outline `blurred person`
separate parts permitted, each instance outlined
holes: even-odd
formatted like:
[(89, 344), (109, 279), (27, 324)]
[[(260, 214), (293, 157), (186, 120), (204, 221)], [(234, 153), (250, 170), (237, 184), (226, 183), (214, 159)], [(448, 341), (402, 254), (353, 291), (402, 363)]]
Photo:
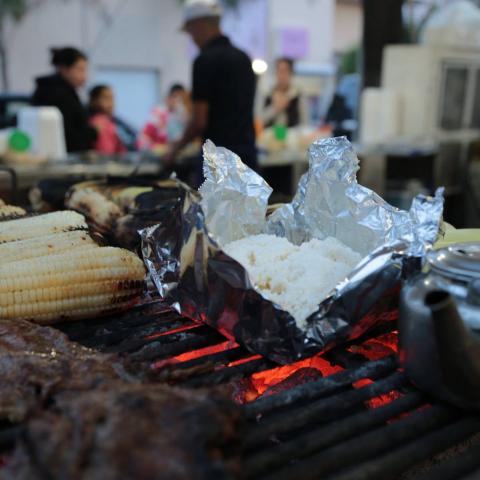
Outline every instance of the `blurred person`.
[[(221, 9), (216, 0), (188, 0), (185, 7), (183, 30), (189, 34), (196, 45), (201, 49), (193, 65), (192, 91), (193, 109), (192, 117), (182, 138), (173, 145), (165, 160), (172, 163), (180, 150), (197, 137), (212, 140), (215, 144), (233, 150), (249, 167), (257, 168), (257, 159), (253, 113), (256, 81), (251, 62), (247, 54), (235, 47), (220, 29)], [(201, 162), (199, 161), (199, 178), (201, 175)]]
[(113, 91), (109, 85), (97, 85), (90, 90), (89, 97), (89, 105), (90, 125), (97, 130), (97, 139), (94, 147), (97, 152), (104, 154), (111, 155), (121, 153), (125, 153), (127, 150), (121, 141), (118, 135), (117, 128), (113, 115), (115, 106), (115, 100)]
[(345, 101), (345, 97), (337, 93), (336, 93), (333, 98), (326, 115), (325, 119), (325, 123), (331, 125), (333, 136), (347, 136), (351, 141), (352, 131), (344, 129), (344, 122), (353, 119), (353, 113)]
[(36, 88), (34, 92), (32, 102), (34, 106), (56, 106), (63, 115), (67, 152), (75, 152), (86, 151), (92, 149), (97, 137), (97, 131), (89, 125), (87, 113), (78, 95), (77, 90), (86, 84), (88, 73), (88, 65), (87, 56), (78, 49), (69, 47), (51, 50), (51, 63), (56, 73), (36, 79)]
[(142, 150), (154, 150), (177, 141), (183, 136), (190, 117), (190, 101), (188, 93), (183, 85), (176, 83), (170, 87), (164, 106), (158, 106), (153, 109), (149, 120), (141, 131), (138, 141), (138, 147)]
[(288, 127), (295, 127), (306, 122), (306, 116), (303, 110), (303, 102), (300, 90), (293, 84), (294, 66), (293, 60), (288, 58), (283, 57), (276, 60), (276, 83), (271, 92), (265, 99), (264, 107), (262, 116), (265, 127), (270, 127), (276, 125), (282, 125)]

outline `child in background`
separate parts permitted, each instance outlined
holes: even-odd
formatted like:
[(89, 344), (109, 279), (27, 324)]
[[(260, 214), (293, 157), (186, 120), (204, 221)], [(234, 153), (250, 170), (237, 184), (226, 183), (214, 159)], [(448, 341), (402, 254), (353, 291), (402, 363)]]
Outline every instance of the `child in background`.
[(98, 137), (95, 146), (95, 150), (100, 153), (108, 155), (112, 155), (126, 152), (127, 150), (120, 140), (115, 123), (112, 117), (114, 110), (114, 95), (112, 89), (106, 85), (100, 85), (93, 87), (90, 91), (89, 105), (90, 119), (90, 125), (97, 129), (98, 133)]
[(140, 150), (160, 151), (170, 144), (180, 139), (188, 122), (189, 112), (189, 102), (188, 93), (182, 85), (178, 84), (174, 84), (170, 89), (164, 106), (158, 106), (153, 109), (149, 120), (141, 131), (138, 141), (138, 146)]

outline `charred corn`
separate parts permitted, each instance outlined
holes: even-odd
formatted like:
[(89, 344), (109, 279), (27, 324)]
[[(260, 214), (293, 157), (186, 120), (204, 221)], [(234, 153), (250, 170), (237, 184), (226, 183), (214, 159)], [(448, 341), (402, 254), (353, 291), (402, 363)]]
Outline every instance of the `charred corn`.
[(41, 257), (47, 255), (55, 255), (69, 251), (75, 251), (79, 249), (96, 245), (93, 239), (89, 236), (88, 232), (79, 231), (61, 233), (49, 235), (41, 237), (0, 244), (0, 265), (20, 260), (24, 260)]
[(0, 221), (10, 220), (13, 219), (25, 216), (27, 212), (23, 209), (19, 207), (10, 205), (0, 204)]
[(115, 221), (122, 215), (120, 208), (101, 193), (89, 188), (86, 188), (73, 191), (66, 202), (67, 207), (80, 212), (85, 215), (88, 220), (101, 232), (106, 233), (112, 229)]
[(57, 321), (87, 318), (113, 312), (131, 305), (138, 299), (144, 287), (145, 269), (142, 261), (132, 252), (117, 248), (92, 246), (83, 248), (76, 251), (18, 261), (0, 266), (0, 319), (26, 319), (42, 324), (51, 324)]
[(0, 244), (8, 242), (40, 237), (52, 234), (78, 230), (87, 230), (87, 225), (83, 216), (75, 212), (69, 211), (60, 211), (38, 216), (6, 221), (0, 223)]

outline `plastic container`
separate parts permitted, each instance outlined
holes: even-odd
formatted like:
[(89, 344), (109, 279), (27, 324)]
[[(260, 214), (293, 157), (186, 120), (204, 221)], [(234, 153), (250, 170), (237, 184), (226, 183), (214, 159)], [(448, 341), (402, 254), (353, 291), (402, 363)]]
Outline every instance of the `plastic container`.
[(285, 141), (287, 137), (288, 130), (286, 126), (278, 124), (273, 126), (273, 128), (275, 139), (279, 141)]
[(39, 155), (47, 158), (47, 159), (56, 161), (65, 159), (67, 154), (66, 147), (62, 113), (55, 107), (28, 107), (20, 110), (18, 117), (18, 127), (30, 137), (32, 141), (32, 146), (31, 150), (33, 154)]

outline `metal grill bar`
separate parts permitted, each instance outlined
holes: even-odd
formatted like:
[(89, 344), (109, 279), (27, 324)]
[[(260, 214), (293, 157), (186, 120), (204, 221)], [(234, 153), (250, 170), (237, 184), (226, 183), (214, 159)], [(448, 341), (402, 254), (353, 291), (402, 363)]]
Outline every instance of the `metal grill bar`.
[(480, 469), (474, 472), (466, 477), (460, 480), (476, 480), (480, 479)]
[(164, 359), (205, 347), (215, 345), (221, 343), (226, 340), (220, 334), (205, 327), (199, 327), (206, 330), (199, 331), (195, 328), (195, 332), (189, 331), (173, 335), (168, 338), (164, 337), (147, 342), (140, 340), (135, 341), (125, 349), (126, 345), (123, 346), (120, 352), (116, 349), (110, 349), (109, 352), (122, 353), (130, 352), (129, 358), (134, 361), (141, 362)]
[(250, 355), (248, 351), (241, 347), (236, 347), (225, 351), (213, 354), (202, 356), (198, 358), (175, 364), (175, 369), (188, 369), (200, 365), (207, 363), (210, 363), (214, 365), (225, 366), (234, 361), (242, 359)]
[(383, 424), (390, 419), (419, 407), (424, 397), (417, 393), (411, 393), (384, 406), (367, 411), (362, 411), (335, 422), (331, 425), (320, 428), (313, 428), (307, 433), (297, 437), (292, 441), (277, 445), (265, 451), (260, 452), (249, 457), (244, 464), (244, 470), (248, 479), (257, 477), (290, 462), (293, 458), (298, 459), (306, 457), (324, 448), (337, 444), (342, 441), (356, 436), (368, 430)]
[(470, 477), (470, 474), (480, 467), (480, 445), (476, 445), (471, 447), (465, 452), (451, 460), (439, 466), (432, 468), (427, 474), (419, 476), (418, 480), (429, 480), (433, 479), (438, 480), (458, 480), (468, 475), (468, 478), (472, 478), (480, 479), (480, 470), (477, 470), (477, 476)]
[[(265, 480), (284, 480), (296, 478), (302, 478), (302, 480), (311, 480), (322, 478), (342, 468), (357, 465), (365, 459), (376, 458), (380, 453), (387, 452), (407, 441), (432, 430), (454, 421), (458, 418), (458, 412), (445, 407), (434, 406), (426, 411), (422, 411), (412, 414), (401, 422), (397, 422), (372, 431), (333, 447), (311, 457), (307, 460), (265, 477)], [(357, 476), (354, 478), (358, 480), (363, 477)], [(396, 478), (383, 476), (382, 478)], [(373, 477), (365, 477), (371, 480)]]
[(236, 378), (242, 378), (255, 373), (273, 368), (276, 365), (266, 359), (258, 359), (235, 366), (225, 368), (210, 374), (202, 375), (189, 379), (181, 385), (192, 388), (198, 388), (217, 385), (224, 384)]
[(308, 384), (299, 386), (274, 396), (262, 398), (250, 404), (246, 405), (245, 410), (247, 417), (253, 418), (260, 414), (264, 414), (278, 408), (286, 407), (300, 400), (309, 400), (324, 396), (342, 388), (348, 387), (357, 381), (364, 378), (377, 379), (389, 373), (398, 368), (398, 358), (391, 356), (380, 360), (367, 363), (357, 369), (345, 371), (329, 376)]
[(290, 433), (299, 430), (299, 428), (321, 422), (325, 422), (333, 418), (337, 420), (344, 416), (349, 412), (351, 408), (357, 406), (365, 401), (399, 388), (405, 385), (406, 381), (404, 374), (397, 372), (386, 379), (374, 383), (365, 387), (316, 401), (305, 406), (301, 406), (294, 410), (289, 410), (288, 414), (275, 416), (264, 421), (253, 427), (247, 435), (245, 444), (247, 451), (258, 447), (258, 445), (268, 441), (271, 436)]
[[(394, 355), (374, 361), (367, 360), (368, 349), (348, 348), (397, 329), (394, 321), (377, 326), (359, 339), (349, 342), (326, 353), (323, 358), (332, 364), (341, 366), (344, 371), (261, 398), (243, 407), (247, 418), (244, 470), (246, 480), (291, 480), (319, 478), (333, 480), (391, 480), (410, 467), (455, 444), (480, 430), (478, 417), (465, 418), (459, 411), (441, 406), (427, 406), (422, 395), (409, 387), (403, 373), (398, 372), (398, 358)], [(61, 327), (72, 339), (103, 351), (120, 353), (144, 369), (144, 364), (160, 360), (157, 380), (177, 383), (187, 388), (210, 387), (235, 381), (277, 366), (266, 359), (255, 357), (245, 349), (234, 345), (226, 350), (219, 351), (226, 339), (211, 329), (180, 317), (160, 303), (153, 303), (137, 308), (125, 315), (95, 322), (79, 322)], [(468, 458), (460, 458), (450, 468), (457, 476), (437, 476), (438, 480), (452, 480), (471, 473), (473, 480), (480, 463), (475, 461), (480, 452), (474, 449)], [(364, 402), (400, 389), (404, 396), (376, 409), (367, 409)], [(178, 363), (168, 359), (196, 351), (198, 356)], [(355, 389), (352, 385), (363, 379), (373, 380), (371, 384)], [(218, 345), (217, 351), (208, 349)]]
[(343, 474), (335, 476), (327, 480), (383, 480), (386, 478), (394, 478), (416, 464), (459, 443), (474, 434), (480, 430), (480, 417), (466, 417), (454, 423), (432, 432), (404, 446), (394, 450), (381, 457), (375, 456), (364, 457), (367, 459), (374, 458), (366, 462)]
[[(139, 327), (147, 324), (158, 325), (167, 325), (168, 321), (179, 322), (185, 323), (189, 321), (182, 318), (177, 314), (166, 308), (164, 304), (160, 303), (150, 303), (137, 306), (132, 310), (127, 313), (112, 316), (97, 320), (93, 320), (70, 322), (55, 325), (55, 327), (63, 332), (73, 341), (83, 343), (110, 333), (114, 333), (123, 332), (123, 338), (127, 338), (136, 332)], [(102, 345), (100, 340), (97, 345)]]

